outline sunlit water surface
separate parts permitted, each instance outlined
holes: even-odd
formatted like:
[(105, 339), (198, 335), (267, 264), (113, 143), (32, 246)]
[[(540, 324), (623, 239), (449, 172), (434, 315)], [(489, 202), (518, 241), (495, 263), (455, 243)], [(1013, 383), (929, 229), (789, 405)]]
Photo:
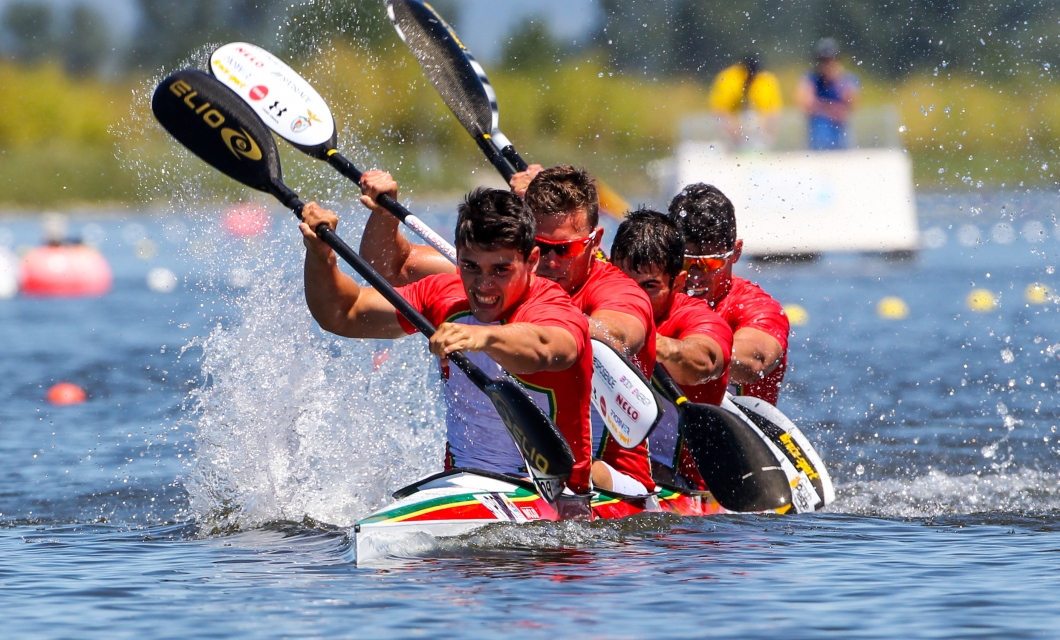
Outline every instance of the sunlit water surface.
[[(1032, 305), (1023, 296), (1032, 282), (1060, 290), (1055, 273), (1060, 240), (1050, 217), (1055, 196), (994, 196), (987, 198), (921, 198), (925, 248), (916, 260), (896, 262), (873, 256), (827, 256), (816, 263), (748, 265), (741, 272), (808, 315), (793, 331), (790, 374), (779, 406), (801, 425), (830, 465), (840, 496), (827, 513), (784, 517), (736, 516), (689, 520), (657, 515), (620, 522), (503, 527), (444, 542), (372, 568), (355, 567), (345, 527), (387, 501), (389, 492), (441, 465), (440, 400), (422, 338), (393, 343), (337, 340), (318, 331), (305, 309), (300, 287), (301, 247), (293, 221), (278, 211), (268, 234), (251, 240), (230, 238), (220, 230), (217, 213), (73, 219), (70, 231), (97, 242), (116, 272), (115, 289), (103, 298), (82, 300), (10, 299), (0, 306), (0, 604), (8, 637), (451, 636), (751, 637), (870, 636), (947, 636), (1052, 637), (1060, 622), (1052, 595), (1060, 586), (1060, 488), (1057, 399), (1060, 394), (1060, 326), (1056, 300)], [(44, 402), (45, 389), (60, 379), (77, 382), (90, 393), (84, 405), (57, 408)], [(15, 248), (39, 241), (36, 219), (0, 222), (0, 238)], [(159, 266), (175, 271), (180, 283), (172, 294), (148, 290), (146, 273)], [(883, 320), (875, 309), (883, 296), (899, 296), (909, 305), (908, 319)], [(976, 287), (999, 294), (995, 311), (969, 311), (965, 298)], [(447, 230), (451, 202), (430, 206), (427, 221)], [(352, 242), (360, 218), (343, 227)]]

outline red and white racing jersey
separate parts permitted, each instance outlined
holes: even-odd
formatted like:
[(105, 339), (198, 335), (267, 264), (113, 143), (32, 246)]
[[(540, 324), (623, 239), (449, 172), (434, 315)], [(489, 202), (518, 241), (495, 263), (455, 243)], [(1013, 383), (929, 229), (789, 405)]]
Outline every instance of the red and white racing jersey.
[(745, 279), (733, 276), (731, 289), (727, 295), (715, 305), (715, 311), (727, 322), (734, 333), (743, 328), (753, 328), (764, 332), (778, 340), (784, 353), (780, 364), (760, 381), (745, 385), (735, 385), (734, 394), (753, 396), (775, 405), (786, 370), (788, 343), (790, 324), (782, 306), (757, 285)]
[[(703, 335), (716, 341), (725, 355), (725, 373), (719, 378), (700, 385), (683, 385), (682, 392), (693, 402), (720, 405), (724, 397), (728, 376), (728, 367), (733, 344), (733, 332), (723, 318), (712, 310), (705, 300), (693, 298), (683, 293), (678, 293), (665, 317), (660, 320), (657, 329), (659, 335), (678, 340), (695, 335)], [(650, 437), (651, 457), (657, 462), (675, 469), (680, 469), (681, 465), (676, 457), (679, 442), (677, 410), (673, 404), (666, 402), (664, 415)]]
[[(589, 422), (592, 364), (587, 321), (557, 284), (536, 276), (526, 296), (508, 317), (498, 324), (522, 323), (562, 328), (573, 336), (578, 346), (578, 359), (574, 365), (563, 371), (549, 371), (513, 376), (554, 421), (569, 443), (574, 454), (575, 464), (568, 486), (577, 493), (588, 493), (592, 451)], [(447, 467), (469, 467), (502, 473), (526, 474), (524, 460), (489, 399), (457, 367), (447, 367), (443, 388), (447, 406)], [(474, 319), (460, 277), (454, 274), (436, 274), (396, 290), (436, 326), (444, 322), (483, 324)], [(466, 356), (492, 378), (504, 375), (503, 370), (485, 354), (465, 352)], [(410, 334), (416, 332), (413, 326), (398, 313), (402, 327)]]
[[(643, 348), (631, 359), (650, 380), (656, 357), (656, 331), (650, 300), (637, 283), (612, 264), (601, 260), (594, 260), (588, 279), (571, 297), (573, 304), (587, 316), (603, 310), (626, 313), (642, 321), (646, 329), (646, 338)], [(595, 455), (615, 469), (631, 477), (644, 485), (648, 491), (653, 491), (655, 486), (651, 476), (647, 447), (644, 443), (632, 449), (624, 449), (610, 436), (602, 419), (594, 410), (592, 416), (592, 433)]]

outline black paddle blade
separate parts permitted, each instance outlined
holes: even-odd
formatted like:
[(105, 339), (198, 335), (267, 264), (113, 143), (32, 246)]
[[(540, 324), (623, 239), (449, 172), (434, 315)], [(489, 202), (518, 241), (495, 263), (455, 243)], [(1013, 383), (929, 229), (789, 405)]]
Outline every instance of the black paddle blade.
[(152, 98), (152, 110), (156, 118), (169, 133), (193, 153), (223, 173), (251, 188), (275, 194), (282, 181), (279, 156), (274, 139), (260, 119), (237, 95), (217, 80), (196, 69), (185, 69), (169, 75), (157, 87)]
[(388, 14), (397, 31), (418, 61), (429, 80), (464, 128), (476, 138), (484, 134), (490, 134), (497, 129), (497, 106), (495, 94), (483, 70), (446, 22), (427, 4), (418, 0), (387, 0)]
[(781, 427), (754, 410), (744, 409), (744, 413), (781, 450), (797, 470), (805, 473), (814, 489), (823, 502), (827, 494), (825, 489), (823, 476), (812, 462), (811, 457), (806, 454), (800, 446), (798, 442)]
[(529, 471), (543, 496), (552, 503), (563, 490), (563, 480), (569, 478), (575, 460), (569, 444), (543, 410), (514, 382), (504, 377), (490, 382), (483, 389), (496, 408), (501, 419), (530, 467)]
[(792, 503), (792, 490), (778, 460), (768, 446), (752, 429), (733, 413), (715, 406), (686, 402), (681, 409), (680, 429), (686, 444), (709, 490), (724, 508), (731, 511), (752, 512), (780, 509)]

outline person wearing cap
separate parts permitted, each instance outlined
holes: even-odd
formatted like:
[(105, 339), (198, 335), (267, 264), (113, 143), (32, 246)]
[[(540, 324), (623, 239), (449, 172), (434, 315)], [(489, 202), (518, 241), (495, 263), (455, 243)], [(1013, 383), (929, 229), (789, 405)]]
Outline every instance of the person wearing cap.
[(769, 146), (772, 142), (776, 120), (782, 108), (782, 101), (779, 82), (774, 74), (763, 69), (760, 58), (757, 54), (747, 54), (740, 61), (725, 69), (716, 76), (712, 84), (709, 99), (710, 110), (720, 121), (727, 137), (727, 141), (733, 149), (748, 148), (761, 149)]
[(847, 123), (851, 112), (858, 99), (859, 84), (855, 76), (846, 70), (838, 60), (839, 50), (837, 42), (830, 37), (819, 41), (815, 48), (815, 67), (802, 78), (797, 88), (796, 101), (808, 116), (808, 148), (812, 150), (842, 149), (848, 147)]

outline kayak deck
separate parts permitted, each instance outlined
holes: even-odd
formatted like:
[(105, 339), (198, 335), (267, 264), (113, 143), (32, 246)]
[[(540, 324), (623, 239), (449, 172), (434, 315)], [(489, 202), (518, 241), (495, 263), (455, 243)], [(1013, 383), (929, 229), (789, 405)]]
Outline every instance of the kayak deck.
[[(357, 522), (353, 529), (356, 563), (360, 564), (395, 554), (409, 553), (434, 539), (462, 535), (491, 524), (502, 523), (521, 524), (536, 521), (556, 521), (560, 519), (555, 509), (536, 492), (531, 483), (517, 478), (475, 469), (457, 468), (432, 475), (393, 493), (397, 501)], [(594, 519), (618, 519), (645, 512), (667, 512), (682, 516), (701, 516), (727, 513), (708, 492), (687, 492), (661, 487), (654, 494), (647, 496), (626, 496), (600, 490), (594, 493), (591, 503)]]

